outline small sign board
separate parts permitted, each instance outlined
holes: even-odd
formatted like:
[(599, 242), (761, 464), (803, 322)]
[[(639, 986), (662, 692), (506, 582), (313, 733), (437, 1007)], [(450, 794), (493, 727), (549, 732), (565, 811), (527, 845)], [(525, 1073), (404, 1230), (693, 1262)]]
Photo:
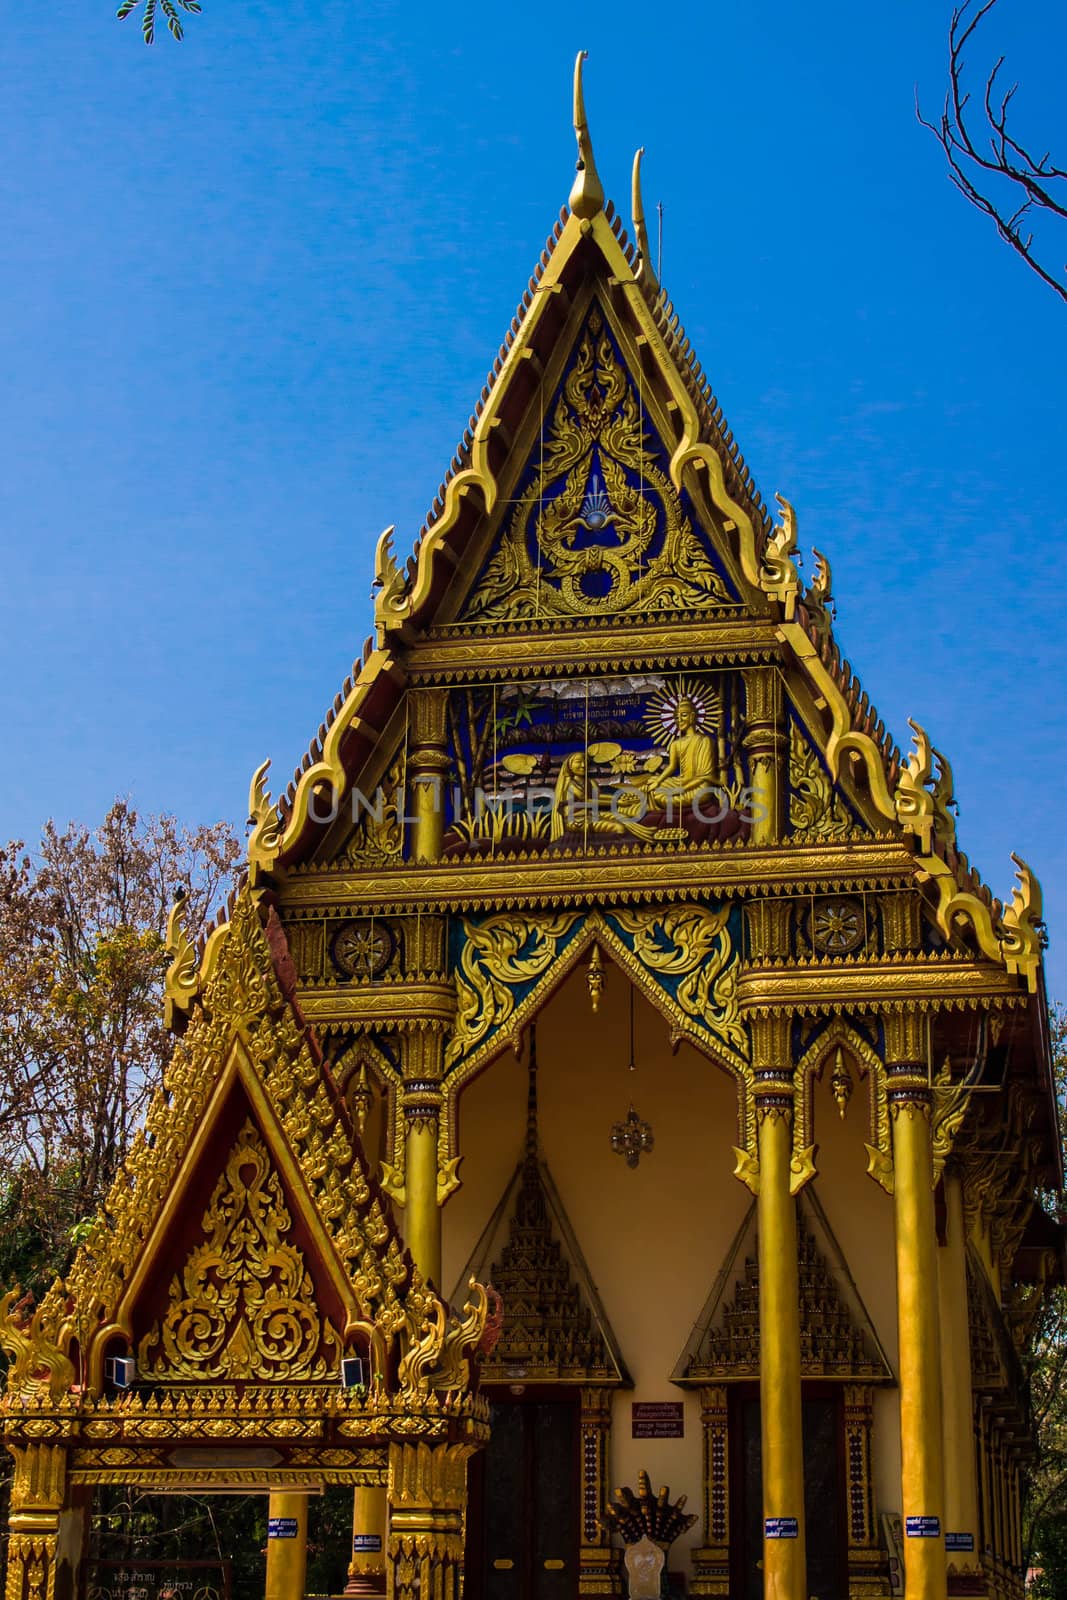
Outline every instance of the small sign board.
[(380, 1553), (382, 1548), (382, 1540), (379, 1534), (353, 1534), (353, 1553)]
[(941, 1526), (939, 1517), (928, 1515), (906, 1516), (905, 1523), (905, 1529), (907, 1538), (939, 1538), (941, 1534)]
[(948, 1552), (965, 1552), (974, 1553), (974, 1533), (966, 1532), (945, 1532), (945, 1547)]
[(790, 1517), (765, 1518), (764, 1525), (764, 1531), (766, 1539), (798, 1539), (798, 1519)]
[(298, 1531), (298, 1518), (278, 1517), (268, 1519), (268, 1539), (283, 1539), (296, 1538)]
[(684, 1438), (684, 1402), (667, 1402), (632, 1402), (632, 1439), (642, 1439)]

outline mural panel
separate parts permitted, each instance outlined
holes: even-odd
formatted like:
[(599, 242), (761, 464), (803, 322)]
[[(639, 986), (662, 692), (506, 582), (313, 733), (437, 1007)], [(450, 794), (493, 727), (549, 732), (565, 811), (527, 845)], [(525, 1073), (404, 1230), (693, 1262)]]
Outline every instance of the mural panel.
[(445, 854), (451, 856), (551, 849), (586, 849), (606, 843), (685, 844), (747, 837), (757, 801), (749, 789), (741, 740), (743, 687), (738, 673), (636, 674), (585, 681), (537, 681), (450, 690), (447, 708), (447, 729), (452, 769), (446, 804)]

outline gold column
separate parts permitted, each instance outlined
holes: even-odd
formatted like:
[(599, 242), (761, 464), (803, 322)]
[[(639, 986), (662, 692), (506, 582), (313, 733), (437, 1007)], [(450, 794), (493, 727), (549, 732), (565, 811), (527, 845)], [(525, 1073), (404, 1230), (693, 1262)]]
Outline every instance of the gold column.
[(752, 1018), (759, 1172), (757, 1207), (759, 1272), (760, 1382), (764, 1532), (764, 1593), (768, 1600), (807, 1600), (801, 1391), (798, 1244), (795, 1202), (790, 1188), (794, 1106), (794, 1087), (787, 1016)]
[(611, 1548), (610, 1533), (601, 1525), (599, 1518), (607, 1496), (609, 1441), (611, 1424), (612, 1390), (602, 1386), (588, 1386), (581, 1389), (581, 1414), (580, 1431), (581, 1525), (578, 1594), (616, 1595), (620, 1593), (617, 1561)]
[(301, 1492), (271, 1491), (269, 1498), (265, 1600), (303, 1600), (306, 1584), (306, 1564), (308, 1495)]
[(982, 1551), (984, 1555), (992, 1556), (995, 1538), (994, 1529), (992, 1488), (985, 1408), (984, 1403), (980, 1400), (976, 1405), (976, 1420), (975, 1424), (979, 1466), (979, 1480), (981, 1505)]
[(781, 684), (778, 669), (771, 667), (757, 667), (743, 670), (746, 698), (744, 749), (748, 752), (750, 785), (764, 815), (752, 823), (751, 838), (754, 843), (772, 843), (782, 838), (785, 782), (788, 763), (787, 739), (783, 728)]
[(344, 1594), (352, 1596), (381, 1596), (386, 1592), (386, 1565), (385, 1554), (387, 1523), (387, 1490), (385, 1484), (377, 1485), (356, 1485), (353, 1497), (352, 1552)]
[(694, 1576), (690, 1591), (696, 1595), (727, 1596), (730, 1588), (729, 1425), (727, 1390), (723, 1385), (699, 1389), (703, 1438), (704, 1536), (703, 1546), (692, 1551)]
[(850, 1593), (868, 1594), (880, 1591), (885, 1562), (879, 1542), (874, 1501), (871, 1454), (872, 1446), (874, 1394), (871, 1386), (847, 1384), (844, 1390), (844, 1417), (848, 1526), (848, 1568)]
[(68, 1509), (65, 1448), (61, 1445), (12, 1443), (8, 1446), (14, 1458), (14, 1473), (11, 1488), (8, 1521), (6, 1600), (54, 1600), (58, 1592), (69, 1598), (74, 1594), (75, 1562), (61, 1560), (60, 1537), (64, 1511)]
[(962, 1179), (950, 1166), (943, 1177), (946, 1212), (945, 1244), (937, 1250), (943, 1408), (945, 1484), (945, 1533), (971, 1539), (971, 1550), (946, 1549), (946, 1558), (958, 1579), (966, 1578), (970, 1589), (981, 1582), (977, 1463), (974, 1436), (974, 1401), (970, 1355), (966, 1257), (966, 1239)]
[(466, 1444), (389, 1444), (387, 1590), (392, 1600), (459, 1600), (462, 1587), (463, 1537), (466, 1496), (467, 1463), (474, 1447)]
[(947, 1581), (943, 1530), (944, 1466), (931, 1125), (932, 1096), (925, 1061), (925, 1018), (915, 1013), (889, 1013), (885, 1019), (888, 1100), (892, 1125), (895, 1217), (905, 1581), (908, 1600), (945, 1600)]
[(435, 861), (441, 856), (445, 810), (445, 786), (450, 765), (445, 732), (447, 691), (435, 688), (411, 691), (410, 744), (407, 765), (415, 825), (413, 854), (417, 860)]
[(437, 1289), (441, 1289), (441, 1217), (438, 1202), (438, 1153), (439, 1119), (442, 1097), (439, 1080), (432, 1078), (405, 1080), (401, 1103), (405, 1126), (404, 1237), (412, 1257), (425, 1280)]

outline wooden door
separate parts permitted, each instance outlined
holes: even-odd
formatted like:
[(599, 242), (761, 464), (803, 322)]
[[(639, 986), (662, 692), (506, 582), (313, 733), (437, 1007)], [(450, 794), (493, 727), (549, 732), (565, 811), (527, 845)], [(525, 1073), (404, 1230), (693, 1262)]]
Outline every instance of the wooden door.
[[(807, 1561), (807, 1593), (814, 1600), (847, 1600), (847, 1549), (843, 1464), (843, 1421), (840, 1391), (838, 1387), (806, 1385), (802, 1403)], [(738, 1393), (731, 1432), (736, 1441), (732, 1465), (735, 1514), (731, 1535), (734, 1592), (748, 1600), (763, 1600), (763, 1527), (760, 1412), (759, 1396), (750, 1392)]]
[(578, 1582), (578, 1396), (543, 1399), (528, 1390), (524, 1396), (498, 1400), (491, 1405), (491, 1437), (472, 1485), (472, 1508), (467, 1566), (468, 1594), (475, 1600), (573, 1600)]

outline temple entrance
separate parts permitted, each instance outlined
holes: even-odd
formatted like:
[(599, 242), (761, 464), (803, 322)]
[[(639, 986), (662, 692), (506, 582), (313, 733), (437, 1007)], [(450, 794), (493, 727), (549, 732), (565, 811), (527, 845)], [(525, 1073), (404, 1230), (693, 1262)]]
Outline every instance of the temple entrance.
[[(802, 1404), (807, 1556), (807, 1593), (815, 1600), (848, 1600), (845, 1506), (843, 1487), (843, 1419), (840, 1389), (805, 1384)], [(737, 1428), (730, 1430), (739, 1443), (734, 1478), (740, 1492), (735, 1498), (737, 1523), (731, 1543), (740, 1569), (733, 1574), (732, 1590), (747, 1600), (764, 1600), (760, 1405), (759, 1396), (747, 1387), (737, 1395)]]
[(467, 1564), (467, 1591), (473, 1600), (571, 1600), (577, 1590), (579, 1572), (577, 1463), (580, 1413), (577, 1392), (530, 1387), (518, 1395), (503, 1393), (492, 1399), (490, 1444), (472, 1463), (470, 1527)]

